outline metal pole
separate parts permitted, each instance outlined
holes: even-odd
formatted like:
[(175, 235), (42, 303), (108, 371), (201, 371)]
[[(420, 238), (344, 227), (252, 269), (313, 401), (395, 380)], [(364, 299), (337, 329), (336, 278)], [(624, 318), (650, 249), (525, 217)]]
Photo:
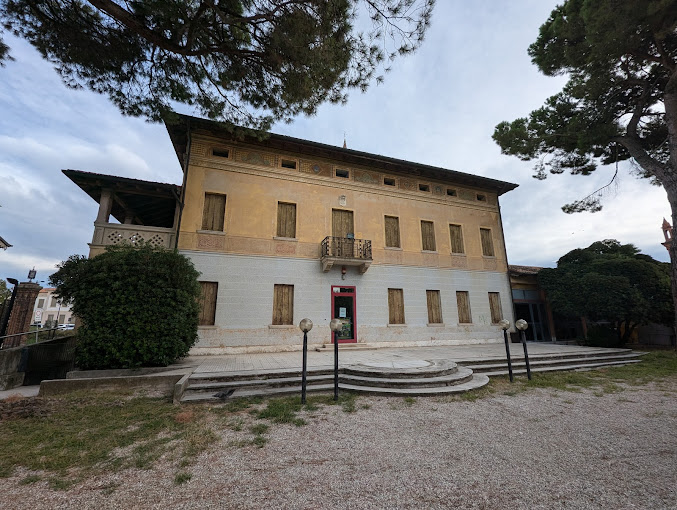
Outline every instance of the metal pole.
[(304, 332), (303, 347), (303, 356), (302, 379), (302, 392), (301, 403), (304, 404), (306, 403), (306, 398), (307, 376), (307, 332)]
[(521, 333), (522, 346), (523, 345), (525, 361), (528, 379), (528, 380), (532, 380), (531, 374), (528, 353), (527, 348), (525, 331), (521, 329), (520, 333)]
[(339, 367), (338, 358), (338, 332), (334, 332), (334, 400), (337, 401), (338, 399), (339, 386), (338, 385), (338, 365)]
[(510, 382), (512, 383), (513, 381), (513, 374), (512, 369), (511, 360), (507, 330), (503, 330), (506, 352), (508, 366)]

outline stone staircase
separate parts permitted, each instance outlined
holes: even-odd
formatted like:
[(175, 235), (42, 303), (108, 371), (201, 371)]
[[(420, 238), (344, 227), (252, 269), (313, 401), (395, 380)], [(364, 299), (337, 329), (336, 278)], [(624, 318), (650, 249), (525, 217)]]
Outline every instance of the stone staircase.
[[(419, 396), (452, 394), (465, 392), (487, 385), (490, 376), (508, 375), (507, 360), (494, 357), (480, 360), (474, 359), (452, 361), (440, 359), (425, 359), (347, 365), (339, 368), (339, 390), (344, 391), (382, 395)], [(301, 368), (233, 372), (212, 372), (187, 374), (175, 385), (174, 402), (218, 402), (223, 400), (219, 395), (228, 394), (228, 399), (243, 397), (297, 395), (301, 393)], [(592, 369), (638, 363), (643, 353), (624, 349), (589, 349), (584, 352), (530, 355), (531, 372), (541, 372)], [(312, 367), (307, 372), (307, 392), (333, 392), (333, 367)], [(527, 374), (521, 344), (511, 344), (513, 375)]]
[[(455, 363), (447, 360), (415, 360), (380, 364), (358, 364), (339, 368), (339, 390), (344, 391), (384, 395), (417, 396), (451, 394), (464, 392), (486, 385), (490, 379), (485, 375), (475, 375), (471, 369), (459, 366)], [(199, 402), (210, 401), (217, 402), (222, 399), (216, 395), (235, 390), (227, 398), (233, 398), (255, 396), (272, 396), (290, 394), (301, 394), (301, 371), (296, 369), (270, 371), (218, 373), (196, 373), (187, 375), (175, 385), (174, 402)], [(333, 368), (323, 368), (308, 369), (307, 392), (333, 391)]]
[[(614, 349), (605, 348), (597, 350), (589, 350), (579, 353), (529, 355), (531, 373), (542, 372), (582, 370), (626, 365), (641, 362), (640, 356), (646, 353), (627, 349)], [(501, 360), (492, 359), (480, 360), (458, 360), (457, 362), (464, 367), (469, 368), (474, 372), (483, 374), (490, 377), (508, 375), (507, 362), (505, 358)], [(521, 344), (510, 344), (513, 374), (526, 374), (526, 365), (523, 358), (523, 349)]]

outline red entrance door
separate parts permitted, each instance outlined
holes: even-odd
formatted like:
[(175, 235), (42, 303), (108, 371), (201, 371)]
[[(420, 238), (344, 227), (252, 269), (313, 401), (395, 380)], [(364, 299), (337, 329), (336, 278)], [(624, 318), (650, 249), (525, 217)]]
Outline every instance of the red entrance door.
[[(331, 315), (332, 319), (336, 318), (342, 321), (343, 325), (342, 329), (338, 334), (338, 339), (339, 343), (357, 343), (356, 310), (355, 304), (356, 300), (356, 288), (353, 286), (348, 287), (344, 286), (331, 286), (331, 306), (332, 310)], [(332, 343), (334, 339), (332, 334)]]

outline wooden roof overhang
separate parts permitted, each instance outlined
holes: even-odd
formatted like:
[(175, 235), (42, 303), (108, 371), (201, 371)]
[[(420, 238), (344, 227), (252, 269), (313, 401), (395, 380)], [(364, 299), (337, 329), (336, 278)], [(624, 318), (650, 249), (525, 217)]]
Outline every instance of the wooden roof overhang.
[(134, 218), (134, 223), (142, 225), (171, 228), (174, 223), (176, 205), (179, 201), (181, 187), (174, 184), (155, 182), (68, 169), (62, 172), (99, 204), (102, 190), (110, 190), (113, 196), (111, 215), (122, 224), (129, 214)]
[(184, 115), (176, 115), (177, 119), (164, 122), (180, 163), (183, 164), (190, 133), (195, 132), (205, 132), (224, 138), (254, 144), (272, 150), (276, 150), (335, 160), (348, 164), (361, 165), (395, 174), (434, 179), (496, 192), (499, 196), (518, 187), (517, 184), (442, 168), (329, 145), (272, 133), (264, 133), (262, 139), (252, 136), (236, 137), (228, 126), (222, 123)]

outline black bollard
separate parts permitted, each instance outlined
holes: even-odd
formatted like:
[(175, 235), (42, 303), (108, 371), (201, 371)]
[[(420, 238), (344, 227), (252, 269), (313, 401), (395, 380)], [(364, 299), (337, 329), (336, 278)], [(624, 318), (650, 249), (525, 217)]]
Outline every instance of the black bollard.
[(338, 332), (334, 332), (334, 400), (337, 401), (338, 399), (339, 388), (338, 381), (338, 365), (339, 367), (338, 358)]
[(531, 380), (531, 374), (529, 361), (527, 348), (525, 331), (521, 329), (520, 334), (521, 332), (521, 339), (524, 351), (524, 354), (528, 380)]
[(511, 360), (507, 330), (503, 330), (506, 352), (509, 374), (510, 381), (512, 384), (513, 380), (513, 374), (512, 369)]
[(307, 332), (304, 332), (303, 345), (303, 356), (302, 379), (302, 392), (301, 403), (304, 404), (306, 403), (307, 374)]

